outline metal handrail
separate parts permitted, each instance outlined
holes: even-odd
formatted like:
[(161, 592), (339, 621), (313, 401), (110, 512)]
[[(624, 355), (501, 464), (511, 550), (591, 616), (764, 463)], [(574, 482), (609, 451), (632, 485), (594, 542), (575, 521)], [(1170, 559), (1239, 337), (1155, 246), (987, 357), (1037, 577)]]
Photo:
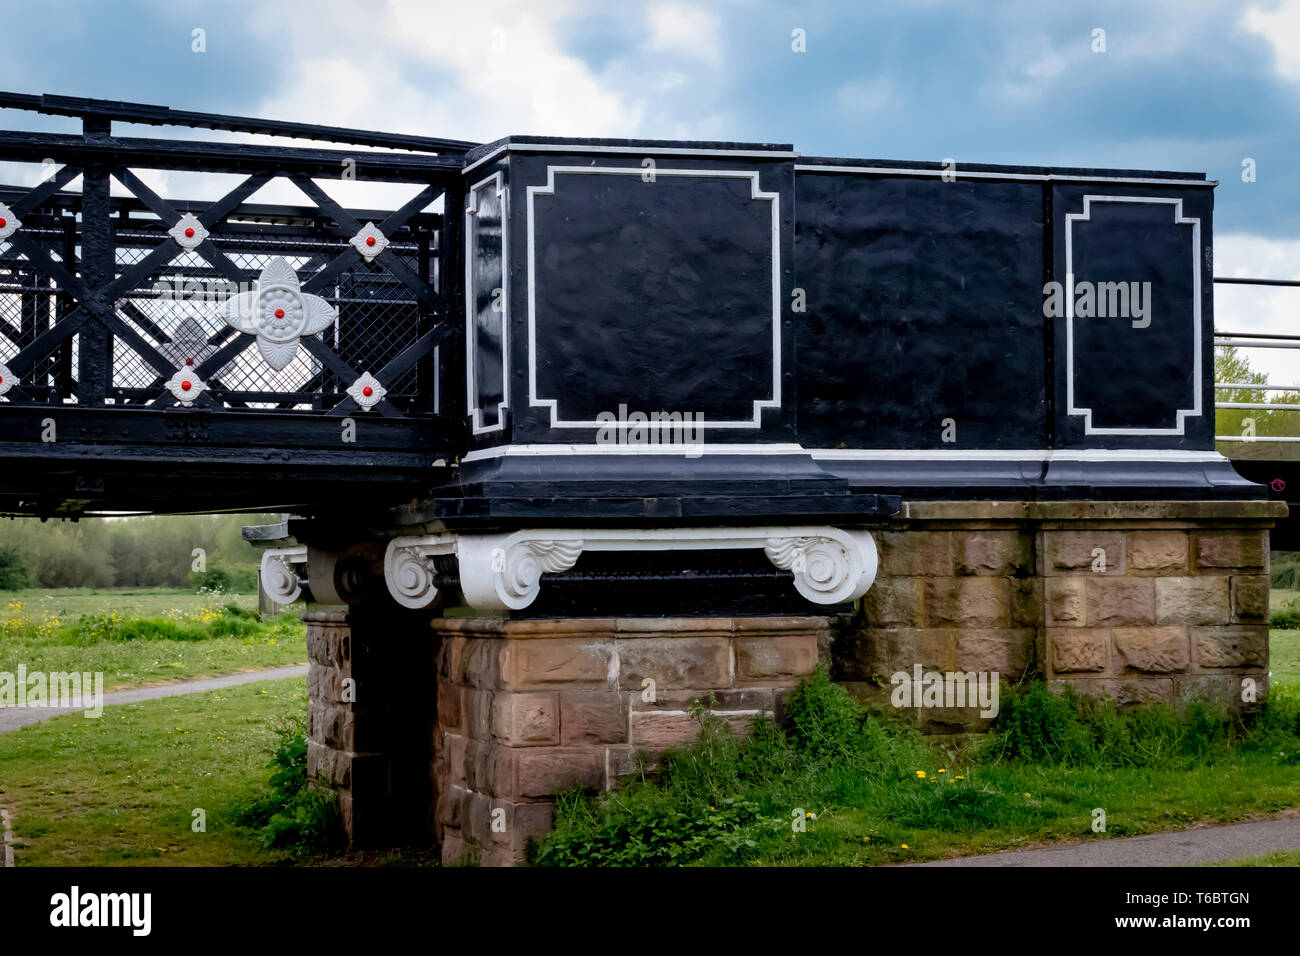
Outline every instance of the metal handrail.
[[(1283, 333), (1255, 333), (1215, 330), (1213, 345), (1253, 348), (1288, 349), (1300, 349), (1300, 335)], [(1215, 401), (1215, 408), (1273, 411), (1300, 411), (1300, 403)], [(1286, 287), (1300, 287), (1300, 280), (1238, 277), (1214, 277), (1213, 282), (1217, 284), (1248, 285)], [(1269, 442), (1292, 443), (1300, 442), (1300, 436), (1215, 435), (1216, 442), (1237, 442), (1252, 443)], [(1300, 385), (1280, 385), (1252, 383), (1217, 383), (1213, 384), (1216, 390), (1251, 390), (1300, 392)]]

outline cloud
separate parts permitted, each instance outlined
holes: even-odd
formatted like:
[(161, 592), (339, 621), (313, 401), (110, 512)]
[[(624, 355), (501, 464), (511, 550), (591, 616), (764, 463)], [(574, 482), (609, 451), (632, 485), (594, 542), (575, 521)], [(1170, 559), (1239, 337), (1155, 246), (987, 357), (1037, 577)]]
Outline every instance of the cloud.
[(1300, 82), (1300, 0), (1283, 0), (1279, 3), (1252, 5), (1243, 12), (1241, 23), (1247, 31), (1260, 35), (1270, 43), (1273, 50), (1276, 70), (1279, 75), (1292, 82)]
[(852, 81), (841, 86), (835, 93), (836, 104), (847, 113), (857, 116), (862, 116), (885, 111), (900, 103), (897, 88), (888, 78), (878, 77), (873, 79)]
[(720, 21), (716, 13), (690, 7), (680, 3), (671, 2), (655, 4), (648, 9), (646, 19), (650, 33), (648, 47), (651, 52), (693, 60), (712, 66), (719, 66), (722, 56), (722, 43), (719, 35)]
[(274, 16), (284, 33), (285, 60), (294, 66), (283, 88), (263, 98), (262, 111), (322, 123), (414, 132), (486, 141), (511, 133), (623, 136), (636, 134), (642, 109), (637, 102), (605, 87), (582, 60), (565, 52), (557, 36), (559, 23), (579, 8), (570, 0), (542, 5), (514, 0), (484, 0), (472, 5), (435, 5), (417, 0), (392, 0), (380, 11), (358, 16), (356, 5), (338, 0), (323, 0), (310, 16), (285, 22)]

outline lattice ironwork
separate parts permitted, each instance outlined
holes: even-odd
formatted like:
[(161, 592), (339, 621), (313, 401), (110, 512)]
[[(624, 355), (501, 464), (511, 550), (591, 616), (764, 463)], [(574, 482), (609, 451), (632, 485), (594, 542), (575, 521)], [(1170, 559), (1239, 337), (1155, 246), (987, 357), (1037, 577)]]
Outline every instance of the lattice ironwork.
[[(175, 165), (141, 147), (116, 151), (117, 162), (62, 166), (37, 188), (0, 187), (0, 197), (24, 222), (0, 247), (0, 358), (17, 378), (0, 402), (169, 407), (178, 401), (166, 384), (175, 371), (188, 368), (207, 386), (193, 405), (228, 410), (271, 410), (340, 415), (362, 410), (346, 391), (365, 372), (382, 382), (386, 395), (372, 410), (385, 418), (434, 414), (443, 404), (432, 390), (435, 349), (456, 334), (456, 324), (447, 321), (449, 293), (439, 286), (442, 216), (426, 210), (443, 195), (449, 168), (439, 156), (411, 163), (404, 175), (387, 171), (386, 180), (412, 183), (416, 195), (398, 209), (354, 211), (337, 204), (307, 169), (284, 168), (283, 149), (259, 162), (243, 156), (237, 165), (247, 178), (217, 201), (169, 200), (145, 185), (149, 171)], [(302, 293), (321, 297), (338, 317), (324, 329), (303, 335), (292, 358), (277, 368), (255, 335), (231, 326), (226, 317), (240, 292), (260, 296), (262, 270), (281, 261), (296, 273)], [(246, 201), (269, 182), (290, 180), (314, 205), (273, 206)], [(116, 182), (129, 195), (109, 196), (110, 182)], [(212, 172), (226, 174), (228, 166), (214, 162)], [(64, 188), (79, 179), (80, 193)]]

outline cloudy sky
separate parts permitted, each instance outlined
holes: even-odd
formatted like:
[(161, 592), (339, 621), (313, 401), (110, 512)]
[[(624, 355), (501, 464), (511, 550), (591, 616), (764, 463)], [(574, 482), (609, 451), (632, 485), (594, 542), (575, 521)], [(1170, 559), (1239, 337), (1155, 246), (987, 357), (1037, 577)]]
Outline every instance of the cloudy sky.
[[(23, 92), (50, 92), (479, 140), (515, 133), (782, 142), (811, 155), (1165, 169), (1204, 172), (1221, 183), (1216, 194), (1216, 273), (1300, 279), (1300, 0), (1158, 0), (1099, 2), (911, 0), (806, 4), (743, 0), (638, 2), (598, 0), (476, 0), (452, 4), (429, 0), (98, 0), (0, 0), (5, 23), (0, 88)], [(1240, 330), (1296, 331), (1300, 290), (1253, 291), (1239, 288), (1218, 291), (1217, 325)], [(69, 121), (0, 111), (3, 128), (69, 129)], [(1292, 382), (1300, 379), (1286, 361), (1260, 358), (1256, 363)], [(1242, 182), (1244, 160), (1254, 159), (1255, 182)], [(194, 30), (202, 29), (206, 51), (194, 53)], [(795, 30), (803, 31), (805, 52), (793, 50)], [(1105, 52), (1097, 52), (1096, 30), (1104, 31)], [(157, 130), (121, 130), (155, 137)]]

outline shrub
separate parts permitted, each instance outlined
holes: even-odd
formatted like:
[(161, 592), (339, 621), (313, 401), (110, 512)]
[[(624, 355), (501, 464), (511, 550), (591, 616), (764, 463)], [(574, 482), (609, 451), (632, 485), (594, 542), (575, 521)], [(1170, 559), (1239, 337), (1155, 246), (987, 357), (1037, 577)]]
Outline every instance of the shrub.
[(285, 850), (296, 855), (336, 852), (345, 842), (337, 794), (308, 786), (306, 729), (301, 720), (295, 720), (277, 729), (277, 741), (269, 767), (274, 770), (269, 779), (270, 792), (267, 796), (235, 809), (234, 818), (236, 824), (260, 830), (260, 841), (263, 848)]
[(1300, 606), (1297, 605), (1297, 601), (1293, 600), (1270, 614), (1270, 627), (1282, 629), (1300, 629)]
[(0, 591), (25, 589), (31, 585), (31, 575), (28, 566), (16, 549), (10, 548), (0, 548)]
[(1195, 699), (1176, 708), (1165, 704), (1149, 704), (1119, 711), (1111, 700), (1083, 700), (1070, 688), (1056, 694), (1037, 681), (1024, 688), (1002, 688), (1000, 712), (981, 754), (996, 760), (1103, 767), (1177, 767), (1211, 754), (1226, 742), (1232, 729), (1222, 710)]

